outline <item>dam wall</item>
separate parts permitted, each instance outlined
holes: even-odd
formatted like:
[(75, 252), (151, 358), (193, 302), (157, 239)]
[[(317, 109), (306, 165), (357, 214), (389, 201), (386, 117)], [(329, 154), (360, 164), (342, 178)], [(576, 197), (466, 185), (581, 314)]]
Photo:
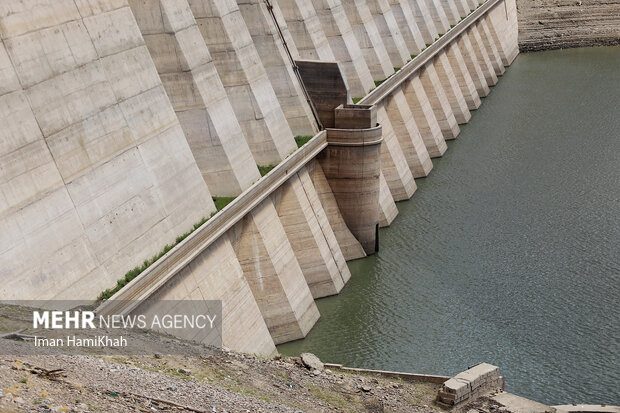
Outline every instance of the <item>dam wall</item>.
[(0, 146), (0, 300), (106, 299), (97, 310), (103, 313), (129, 313), (137, 309), (129, 300), (160, 299), (222, 300), (224, 346), (238, 351), (271, 354), (277, 344), (305, 337), (320, 316), (313, 299), (338, 294), (352, 276), (345, 262), (377, 251), (379, 226), (389, 226), (398, 214), (396, 202), (409, 200), (417, 189), (416, 180), (432, 173), (433, 160), (447, 151), (446, 140), (454, 139), (517, 55), (517, 10), (514, 0), (488, 0), (480, 5), (464, 0), (83, 0), (10, 0), (0, 5), (0, 115), (3, 119)]
[(620, 45), (620, 2), (612, 0), (517, 0), (519, 31), (519, 46), (522, 51), (534, 51), (539, 50), (610, 45)]

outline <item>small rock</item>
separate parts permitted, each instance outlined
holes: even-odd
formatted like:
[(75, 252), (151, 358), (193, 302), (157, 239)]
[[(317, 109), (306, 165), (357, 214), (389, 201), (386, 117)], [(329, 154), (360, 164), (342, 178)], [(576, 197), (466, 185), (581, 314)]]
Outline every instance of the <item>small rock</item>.
[(317, 369), (314, 369), (312, 372), (312, 373), (314, 376), (318, 376), (321, 375), (321, 371)]
[(168, 389), (167, 390), (175, 392), (177, 391), (177, 387), (175, 386), (170, 386), (166, 388)]
[(330, 374), (333, 372), (329, 369), (325, 369), (324, 372), (328, 374)]
[(13, 402), (19, 404), (23, 404), (25, 403), (24, 399), (20, 397), (17, 397), (13, 399)]
[(0, 398), (4, 397), (3, 396), (3, 391), (4, 390), (0, 389)]
[(313, 370), (315, 369), (321, 371), (324, 369), (324, 365), (320, 360), (318, 357), (311, 353), (303, 353), (300, 355), (302, 363), (309, 369)]
[(159, 353), (155, 353), (154, 356), (155, 359), (161, 359), (162, 357), (163, 356)]
[(539, 20), (538, 22), (539, 23), (537, 24), (544, 25), (544, 22), (543, 22)]
[(190, 371), (192, 370), (184, 369), (183, 368), (178, 370), (180, 372), (178, 373), (184, 374), (190, 376), (192, 372)]
[(366, 392), (370, 392), (372, 389), (373, 388), (368, 385), (362, 385), (361, 387), (362, 391)]
[(273, 360), (281, 360), (282, 357), (281, 354), (277, 353), (279, 354), (276, 354), (273, 358)]
[(382, 400), (372, 397), (370, 398), (365, 400), (364, 402), (364, 406), (367, 412), (372, 412), (379, 413), (384, 412), (384, 405)]

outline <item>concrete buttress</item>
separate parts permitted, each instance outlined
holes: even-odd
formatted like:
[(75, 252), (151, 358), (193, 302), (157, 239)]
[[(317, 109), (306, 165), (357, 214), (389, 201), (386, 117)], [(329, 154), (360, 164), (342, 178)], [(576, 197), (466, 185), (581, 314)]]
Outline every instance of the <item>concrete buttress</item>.
[(463, 124), (468, 122), (471, 117), (468, 107), (449, 60), (447, 57), (445, 52), (441, 52), (435, 60), (435, 67), (442, 86), (458, 124)]
[(366, 255), (361, 245), (349, 230), (339, 210), (337, 202), (326, 178), (319, 162), (315, 160), (306, 165), (317, 195), (325, 211), (328, 222), (334, 233), (335, 237), (344, 257), (346, 261), (365, 257)]
[(330, 226), (325, 212), (312, 183), (307, 169), (303, 168), (285, 183), (272, 197), (275, 206), (283, 226), (287, 234), (313, 298), (319, 298), (339, 293), (351, 276), (343, 255), (335, 237), (334, 232)]
[(414, 178), (424, 177), (429, 174), (433, 166), (431, 159), (421, 136), (413, 115), (406, 100), (404, 93), (401, 87), (385, 100), (385, 109), (391, 124), (412, 174)]
[(441, 4), (440, 0), (420, 0), (429, 8), (430, 14), (432, 19), (439, 34), (445, 34), (450, 28), (450, 24), (448, 20), (445, 12)]
[(498, 49), (492, 36), (488, 25), (485, 19), (481, 19), (478, 25), (479, 30), (482, 41), (491, 61), (493, 67), (497, 76), (501, 76), (505, 71)]
[(385, 178), (381, 171), (379, 178), (379, 227), (386, 227), (390, 225), (396, 217), (398, 213), (398, 210), (396, 206), (393, 198), (391, 194)]
[(451, 65), (457, 82), (470, 110), (475, 110), (480, 106), (481, 101), (472, 78), (462, 55), (459, 47), (456, 42), (453, 42), (447, 47), (446, 54)]
[(305, 337), (319, 317), (319, 313), (299, 265), (271, 200), (267, 199), (254, 209), (229, 231), (229, 237), (247, 280), (273, 340), (277, 344)]
[(381, 146), (381, 170), (385, 178), (394, 201), (402, 201), (411, 198), (417, 187), (398, 139), (392, 126), (384, 106), (380, 105), (376, 107), (377, 122), (382, 125), (383, 131), (383, 142)]
[(275, 346), (263, 317), (229, 239), (224, 236), (204, 251), (179, 273), (160, 288), (151, 298), (155, 300), (222, 300), (222, 346), (235, 351), (266, 355), (277, 353)]
[(211, 57), (186, 0), (165, 1), (159, 0), (130, 0), (130, 5), (170, 100), (178, 117), (197, 164), (213, 196), (236, 196), (260, 177), (254, 161), (236, 116)]
[(514, 60), (519, 53), (518, 42), (518, 32), (517, 9), (515, 0), (506, 0), (506, 1), (492, 8), (487, 15), (489, 22), (489, 28), (500, 54), (504, 66), (509, 66)]
[(304, 0), (276, 0), (289, 29), (299, 54), (302, 59), (313, 60), (336, 61), (335, 57), (312, 2)]
[(498, 83), (498, 79), (486, 49), (485, 48), (476, 25), (472, 25), (469, 29), (467, 34), (473, 47), (474, 52), (474, 56), (477, 60), (485, 77), (486, 81), (489, 86), (493, 86)]
[(429, 62), (420, 72), (420, 79), (424, 88), (429, 101), (439, 125), (444, 138), (447, 140), (456, 138), (460, 131), (459, 127), (453, 112), (435, 69), (434, 62)]
[(408, 0), (389, 0), (390, 5), (396, 22), (411, 55), (417, 55), (425, 46), (425, 42), (421, 32), (415, 20), (414, 12)]
[(439, 157), (444, 154), (447, 148), (442, 132), (421, 81), (418, 75), (415, 75), (404, 87), (403, 91), (410, 109), (428, 152), (431, 158)]
[(440, 4), (443, 9), (446, 16), (451, 26), (454, 25), (460, 21), (461, 16), (456, 4), (460, 0), (440, 0)]
[(471, 76), (479, 96), (480, 97), (486, 97), (490, 92), (489, 86), (488, 86), (485, 75), (479, 63), (470, 40), (466, 33), (463, 33), (457, 40), (459, 48), (462, 54), (462, 56)]

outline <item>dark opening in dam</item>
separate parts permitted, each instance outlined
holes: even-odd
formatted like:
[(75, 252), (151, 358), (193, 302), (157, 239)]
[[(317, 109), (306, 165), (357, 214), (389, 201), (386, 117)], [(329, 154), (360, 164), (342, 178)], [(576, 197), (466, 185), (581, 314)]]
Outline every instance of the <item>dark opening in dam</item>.
[(322, 318), (305, 339), (278, 347), (287, 356), (309, 350), (325, 361), (359, 367), (452, 375), (481, 360), (501, 366), (506, 379), (506, 390), (550, 404), (573, 402), (617, 402), (620, 385), (620, 309), (620, 218), (620, 116), (620, 47), (552, 51), (520, 55), (467, 125), (442, 158), (434, 160), (435, 168), (428, 178), (417, 180), (419, 190), (409, 202), (398, 203), (399, 215), (390, 228), (381, 230), (381, 250), (377, 255), (349, 263), (353, 278), (339, 296), (317, 301)]

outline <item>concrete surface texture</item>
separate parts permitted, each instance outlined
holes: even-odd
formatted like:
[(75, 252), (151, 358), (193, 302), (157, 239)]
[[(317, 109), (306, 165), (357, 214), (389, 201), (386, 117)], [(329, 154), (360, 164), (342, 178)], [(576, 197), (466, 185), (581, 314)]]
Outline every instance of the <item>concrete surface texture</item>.
[(213, 196), (236, 196), (259, 178), (258, 169), (252, 165), (255, 163), (225, 89), (218, 75), (217, 70), (186, 0), (171, 2), (156, 0), (147, 1), (139, 0), (130, 0), (130, 5), (170, 100), (175, 110), (200, 171)]
[(3, 125), (0, 138), (0, 265), (1, 295), (3, 299), (94, 298), (104, 289), (114, 285), (124, 273), (156, 253), (195, 223), (215, 210), (208, 191), (129, 7), (125, 2), (61, 2), (7, 1), (0, 8), (0, 63), (2, 76), (0, 115)]
[(375, 81), (384, 79), (391, 75), (394, 70), (392, 66), (383, 40), (376, 25), (367, 3), (365, 0), (344, 0), (342, 2), (356, 38), (359, 44), (372, 76)]
[[(517, 10), (514, 0), (489, 0), (486, 8), (450, 29), (476, 6), (464, 0), (278, 0), (268, 3), (261, 0), (59, 0), (6, 0), (0, 7), (0, 116), (4, 127), (0, 133), (0, 298), (95, 298), (133, 268), (216, 211), (211, 197), (234, 197), (250, 192), (260, 178), (259, 167), (293, 163), (296, 168), (268, 189), (270, 194), (254, 202), (218, 235), (217, 241), (193, 255), (181, 270), (152, 292), (156, 298), (203, 298), (223, 300), (224, 346), (238, 351), (272, 354), (277, 343), (303, 338), (320, 316), (313, 299), (338, 293), (352, 276), (345, 262), (375, 252), (377, 227), (390, 225), (398, 214), (395, 202), (409, 200), (417, 188), (415, 180), (432, 172), (432, 158), (441, 157), (471, 114), (517, 54)], [(322, 154), (298, 160), (294, 135), (314, 135), (318, 128), (309, 103), (313, 104), (323, 125), (330, 128)], [(370, 106), (334, 108), (381, 92), (383, 96)], [(203, 225), (221, 225), (216, 218)]]

